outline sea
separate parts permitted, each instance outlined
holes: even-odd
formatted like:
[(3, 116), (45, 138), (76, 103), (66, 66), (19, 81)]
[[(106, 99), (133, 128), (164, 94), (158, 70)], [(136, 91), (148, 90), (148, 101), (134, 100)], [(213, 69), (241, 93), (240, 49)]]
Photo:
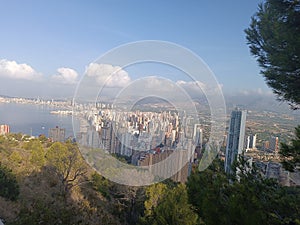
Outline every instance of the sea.
[(65, 129), (66, 133), (66, 138), (70, 137), (74, 137), (73, 127), (72, 122), (72, 115), (51, 114), (50, 111), (60, 110), (59, 108), (47, 105), (28, 104), (12, 103), (0, 103), (0, 124), (5, 124), (9, 125), (11, 133), (21, 133), (34, 136), (38, 136), (42, 134), (48, 137), (49, 129), (57, 126)]

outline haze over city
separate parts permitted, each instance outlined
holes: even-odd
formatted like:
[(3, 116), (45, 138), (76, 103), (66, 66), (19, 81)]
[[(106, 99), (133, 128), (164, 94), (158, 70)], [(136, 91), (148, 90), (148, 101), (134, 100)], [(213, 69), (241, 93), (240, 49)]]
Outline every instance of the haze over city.
[(300, 206), (300, 50), (300, 0), (203, 1), (197, 0), (186, 1), (94, 0), (0, 1), (0, 225), (65, 224), (114, 225), (214, 225), (218, 224), (231, 225), (284, 225), (299, 224)]

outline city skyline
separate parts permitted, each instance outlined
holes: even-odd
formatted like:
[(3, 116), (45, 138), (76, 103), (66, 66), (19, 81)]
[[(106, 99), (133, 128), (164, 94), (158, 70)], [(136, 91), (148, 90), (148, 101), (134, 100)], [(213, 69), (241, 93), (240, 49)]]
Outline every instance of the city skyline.
[(300, 73), (300, 38), (299, 34), (300, 0), (206, 1), (193, 0), (187, 1), (92, 0), (88, 1), (54, 0), (48, 1), (26, 0), (0, 0), (0, 83), (0, 225), (63, 224), (122, 224), (126, 225), (219, 224), (298, 224), (300, 212)]

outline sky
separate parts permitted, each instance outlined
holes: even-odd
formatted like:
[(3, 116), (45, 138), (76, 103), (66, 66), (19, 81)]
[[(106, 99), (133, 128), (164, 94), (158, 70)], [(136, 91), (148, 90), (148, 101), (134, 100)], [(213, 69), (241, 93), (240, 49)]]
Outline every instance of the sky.
[[(174, 43), (188, 49), (200, 57), (215, 75), (224, 93), (231, 94), (270, 94), (270, 90), (266, 85), (263, 78), (259, 73), (260, 69), (254, 58), (251, 54), (247, 45), (244, 30), (249, 27), (251, 17), (257, 10), (258, 4), (262, 1), (252, 0), (235, 0), (221, 1), (213, 0), (169, 1), (109, 0), (85, 1), (57, 0), (45, 1), (31, 0), (21, 1), (9, 0), (5, 1), (0, 0), (0, 83), (0, 95), (6, 95), (24, 97), (51, 97), (62, 98), (72, 96), (80, 79), (94, 68), (96, 72), (104, 68), (113, 70), (118, 65), (95, 65), (95, 60), (110, 50), (127, 43), (145, 40), (159, 40)], [(141, 69), (148, 70), (145, 65), (135, 69), (121, 71), (119, 79), (112, 79), (117, 86), (123, 86), (140, 75), (149, 75), (146, 70), (141, 73)], [(167, 70), (157, 67), (152, 67), (151, 75), (155, 75), (155, 68), (161, 72)], [(180, 74), (174, 77), (174, 83), (180, 81)]]

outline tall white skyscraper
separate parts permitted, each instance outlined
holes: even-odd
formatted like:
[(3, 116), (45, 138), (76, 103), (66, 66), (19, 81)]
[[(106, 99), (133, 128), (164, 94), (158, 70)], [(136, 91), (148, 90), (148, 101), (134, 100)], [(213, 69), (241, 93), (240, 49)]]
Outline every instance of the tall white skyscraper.
[(252, 134), (247, 137), (246, 151), (251, 150), (256, 148), (256, 136), (257, 138), (256, 134)]
[(227, 145), (226, 145), (225, 166), (225, 172), (228, 173), (231, 171), (231, 167), (233, 163), (237, 156), (238, 155), (242, 153), (244, 146), (245, 131), (246, 119), (246, 111), (237, 110), (233, 110), (231, 114), (230, 124), (228, 134)]

